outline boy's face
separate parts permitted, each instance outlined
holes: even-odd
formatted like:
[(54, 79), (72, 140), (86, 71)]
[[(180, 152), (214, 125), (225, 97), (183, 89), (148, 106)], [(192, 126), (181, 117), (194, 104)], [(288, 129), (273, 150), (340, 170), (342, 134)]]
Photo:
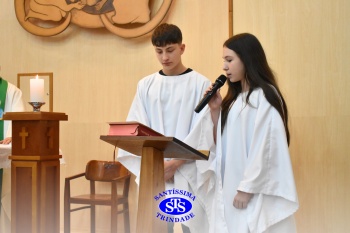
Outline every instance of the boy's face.
[(154, 46), (156, 54), (157, 57), (163, 68), (163, 72), (167, 75), (178, 75), (179, 69), (182, 69), (181, 55), (182, 55), (185, 49), (185, 45), (183, 44), (179, 44), (175, 43), (177, 44), (169, 44), (163, 47), (158, 47)]

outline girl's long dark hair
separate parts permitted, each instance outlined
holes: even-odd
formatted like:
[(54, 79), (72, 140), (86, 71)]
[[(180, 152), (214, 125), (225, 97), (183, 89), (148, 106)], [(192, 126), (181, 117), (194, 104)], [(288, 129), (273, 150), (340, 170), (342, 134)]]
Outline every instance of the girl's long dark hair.
[[(262, 89), (267, 100), (279, 113), (283, 121), (286, 133), (288, 144), (290, 143), (290, 136), (288, 126), (288, 112), (286, 103), (279, 89), (273, 72), (268, 64), (265, 53), (259, 41), (254, 35), (247, 33), (241, 33), (243, 34), (238, 34), (228, 39), (223, 46), (234, 51), (239, 57), (245, 67), (246, 73), (245, 79), (249, 86), (249, 90), (245, 100), (249, 105), (249, 98), (251, 94), (257, 87)], [(232, 102), (236, 100), (238, 96), (242, 91), (241, 82), (228, 82), (228, 91), (222, 102), (222, 117), (221, 121), (222, 125), (222, 129), (224, 129)]]

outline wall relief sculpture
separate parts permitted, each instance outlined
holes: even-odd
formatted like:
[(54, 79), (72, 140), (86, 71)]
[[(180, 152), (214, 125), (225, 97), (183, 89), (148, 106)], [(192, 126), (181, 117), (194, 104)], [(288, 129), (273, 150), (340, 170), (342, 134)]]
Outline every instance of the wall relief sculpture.
[(158, 8), (155, 12), (151, 12), (157, 2), (156, 0), (15, 0), (15, 11), (17, 19), (22, 27), (29, 32), (35, 35), (42, 36), (53, 36), (62, 32), (72, 23), (84, 28), (100, 28), (104, 27), (115, 35), (125, 38), (132, 38), (141, 36), (153, 30), (164, 18), (169, 10), (173, 0), (163, 0)]

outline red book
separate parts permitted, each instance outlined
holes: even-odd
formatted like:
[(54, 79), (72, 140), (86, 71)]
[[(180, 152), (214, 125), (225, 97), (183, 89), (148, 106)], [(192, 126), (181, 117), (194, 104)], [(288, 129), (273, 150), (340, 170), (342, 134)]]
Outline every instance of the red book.
[(135, 121), (130, 121), (128, 122), (110, 122), (109, 124), (110, 126), (108, 135), (119, 136), (164, 136), (147, 126)]

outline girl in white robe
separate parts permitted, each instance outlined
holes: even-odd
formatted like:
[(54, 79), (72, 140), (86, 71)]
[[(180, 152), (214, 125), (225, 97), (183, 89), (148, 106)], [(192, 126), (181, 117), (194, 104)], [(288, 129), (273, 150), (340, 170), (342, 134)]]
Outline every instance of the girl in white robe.
[[(210, 232), (248, 233), (272, 232), (281, 233), (297, 232), (293, 216), (299, 206), (288, 147), (289, 145), (288, 113), (286, 104), (277, 85), (272, 71), (268, 65), (264, 51), (260, 43), (256, 37), (246, 32), (232, 37), (225, 42), (223, 48), (224, 69), (228, 80), (228, 91), (223, 100), (219, 90), (209, 102), (210, 111), (214, 126), (214, 136), (216, 140), (216, 154), (212, 164), (216, 180), (214, 198), (208, 203), (211, 209), (210, 216), (211, 221)], [(210, 91), (211, 87), (206, 91)]]

